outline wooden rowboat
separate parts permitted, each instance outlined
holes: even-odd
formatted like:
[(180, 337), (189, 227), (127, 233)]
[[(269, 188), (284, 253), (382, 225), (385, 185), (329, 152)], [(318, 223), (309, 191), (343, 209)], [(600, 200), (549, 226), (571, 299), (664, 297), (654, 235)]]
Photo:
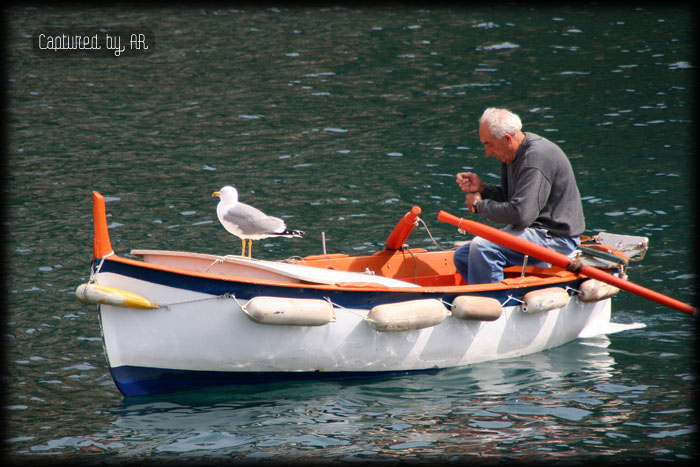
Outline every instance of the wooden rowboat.
[[(421, 210), (416, 207), (398, 222), (383, 251), (367, 256), (328, 254), (310, 256), (294, 261), (265, 261), (236, 256), (162, 250), (131, 250), (132, 259), (114, 253), (110, 242), (103, 195), (93, 192), (94, 242), (90, 280), (75, 290), (80, 301), (97, 305), (107, 360), (115, 384), (126, 397), (215, 385), (250, 384), (284, 380), (357, 378), (455, 367), (540, 352), (577, 339), (644, 326), (638, 323), (620, 324), (611, 322), (611, 298), (619, 289), (558, 266), (539, 268), (526, 265), (506, 268), (506, 279), (496, 284), (466, 285), (452, 263), (453, 252), (402, 248)], [(581, 261), (617, 276), (624, 275), (630, 257), (643, 255), (647, 247), (646, 238), (598, 235), (577, 252)], [(601, 244), (608, 237), (618, 246)]]

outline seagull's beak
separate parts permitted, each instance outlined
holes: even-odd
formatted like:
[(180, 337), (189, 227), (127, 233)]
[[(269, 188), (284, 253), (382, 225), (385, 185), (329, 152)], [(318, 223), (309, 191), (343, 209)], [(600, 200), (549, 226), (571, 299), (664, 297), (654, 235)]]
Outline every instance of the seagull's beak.
[(216, 198), (220, 197), (220, 193), (217, 191), (213, 193), (212, 196), (213, 197), (218, 197)]

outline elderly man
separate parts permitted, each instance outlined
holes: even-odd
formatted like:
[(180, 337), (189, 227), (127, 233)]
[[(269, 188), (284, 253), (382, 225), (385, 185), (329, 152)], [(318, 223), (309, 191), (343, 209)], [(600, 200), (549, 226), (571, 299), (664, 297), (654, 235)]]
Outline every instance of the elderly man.
[[(581, 200), (571, 165), (565, 153), (554, 143), (533, 133), (523, 132), (520, 117), (505, 109), (487, 108), (479, 119), (479, 137), (487, 153), (501, 161), (501, 185), (486, 184), (476, 173), (466, 172), (457, 174), (457, 183), (466, 194), (466, 203), (470, 211), (495, 222), (506, 224), (504, 231), (567, 255), (578, 247), (580, 234), (585, 230), (585, 224)], [(479, 237), (455, 250), (454, 261), (458, 271), (469, 284), (499, 282), (504, 278), (503, 267), (522, 264), (524, 255)], [(537, 266), (546, 265), (532, 262)]]

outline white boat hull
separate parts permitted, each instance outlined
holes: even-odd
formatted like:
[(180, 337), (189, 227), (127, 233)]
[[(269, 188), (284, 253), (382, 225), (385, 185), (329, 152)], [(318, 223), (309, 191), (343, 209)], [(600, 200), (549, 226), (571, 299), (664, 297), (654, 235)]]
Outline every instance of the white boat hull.
[[(449, 316), (438, 325), (422, 329), (399, 332), (377, 332), (364, 320), (370, 309), (335, 307), (336, 320), (322, 326), (285, 326), (260, 324), (251, 320), (242, 309), (247, 300), (233, 296), (213, 295), (177, 288), (111, 273), (98, 273), (97, 278), (100, 284), (132, 291), (164, 306), (156, 309), (138, 309), (102, 304), (100, 310), (105, 349), (116, 384), (125, 395), (146, 394), (196, 384), (187, 378), (180, 383), (163, 376), (170, 370), (181, 376), (183, 372), (208, 372), (207, 384), (212, 374), (220, 374), (222, 384), (249, 380), (245, 374), (275, 373), (278, 378), (290, 373), (359, 374), (410, 371), (453, 367), (535, 353), (567, 343), (582, 335), (590, 336), (607, 332), (610, 319), (610, 299), (586, 304), (573, 296), (566, 307), (538, 313), (524, 313), (517, 301), (504, 307), (501, 317), (494, 321), (464, 320)], [(153, 380), (135, 381), (142, 377), (118, 376), (136, 373), (146, 375), (153, 369)], [(162, 389), (158, 380), (168, 380)]]
[[(447, 368), (536, 353), (577, 339), (637, 327), (610, 323), (610, 298), (603, 295), (597, 301), (583, 301), (577, 296), (585, 277), (560, 268), (506, 268), (507, 277), (500, 283), (467, 285), (454, 268), (451, 251), (406, 250), (399, 248), (415, 225), (405, 216), (391, 233), (385, 250), (370, 256), (351, 257), (343, 254), (309, 256), (292, 264), (198, 253), (158, 250), (133, 250), (132, 255), (144, 258), (140, 261), (114, 255), (107, 227), (104, 196), (93, 192), (94, 235), (91, 280), (76, 289), (78, 300), (98, 305), (106, 356), (114, 382), (124, 395), (131, 396), (223, 384), (241, 384), (300, 379), (344, 378)], [(620, 270), (618, 261), (607, 268)]]

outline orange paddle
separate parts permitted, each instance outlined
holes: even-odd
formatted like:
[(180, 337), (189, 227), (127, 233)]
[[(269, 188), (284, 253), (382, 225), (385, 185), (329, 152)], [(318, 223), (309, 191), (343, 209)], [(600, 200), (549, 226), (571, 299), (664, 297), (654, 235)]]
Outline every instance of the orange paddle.
[(690, 315), (695, 315), (697, 311), (694, 307), (662, 294), (651, 290), (591, 266), (583, 265), (577, 266), (573, 260), (567, 256), (540, 245), (536, 244), (503, 231), (478, 222), (457, 217), (444, 211), (439, 211), (438, 220), (454, 225), (461, 229), (503, 246), (558, 266), (604, 282), (642, 297), (683, 312)]

